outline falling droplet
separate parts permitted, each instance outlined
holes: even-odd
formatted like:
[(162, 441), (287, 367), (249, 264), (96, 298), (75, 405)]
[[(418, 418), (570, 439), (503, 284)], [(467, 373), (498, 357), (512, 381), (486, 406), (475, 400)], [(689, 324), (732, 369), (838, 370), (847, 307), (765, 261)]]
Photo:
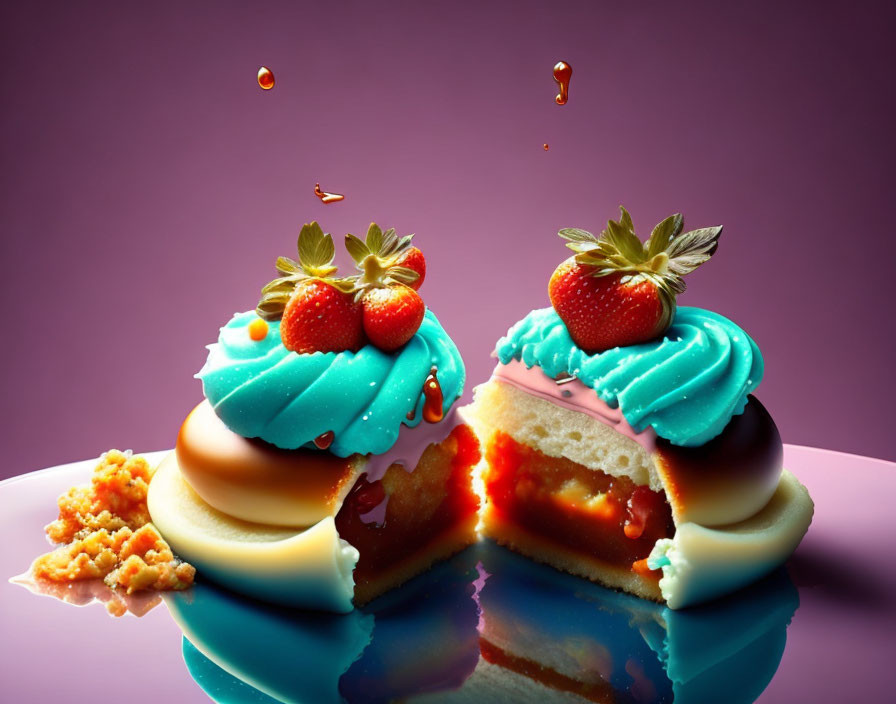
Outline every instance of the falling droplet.
[(564, 61), (560, 61), (553, 67), (553, 76), (559, 87), (560, 92), (555, 98), (555, 102), (559, 105), (565, 105), (568, 100), (569, 85), (572, 73), (572, 67)]
[(426, 379), (423, 386), (424, 402), (422, 415), (424, 420), (430, 423), (435, 423), (441, 421), (443, 417), (443, 398), (442, 391), (437, 376), (437, 367), (432, 367), (429, 375)]
[(548, 151), (549, 149), (549, 145), (546, 143), (544, 143), (543, 146), (544, 151)]
[(335, 438), (335, 434), (334, 431), (327, 431), (314, 439), (314, 443), (316, 447), (322, 450), (328, 449), (331, 445)]
[(267, 66), (263, 66), (258, 69), (257, 77), (258, 85), (264, 90), (269, 90), (273, 88), (275, 84), (275, 80), (273, 72)]
[(316, 183), (314, 191), (315, 195), (325, 204), (341, 201), (346, 197), (341, 194), (325, 192), (321, 190), (319, 183)]

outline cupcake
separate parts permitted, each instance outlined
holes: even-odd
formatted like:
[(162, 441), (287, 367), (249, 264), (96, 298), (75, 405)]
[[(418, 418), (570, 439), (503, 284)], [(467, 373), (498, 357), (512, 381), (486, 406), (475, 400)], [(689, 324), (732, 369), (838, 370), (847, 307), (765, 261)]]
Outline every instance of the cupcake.
[(557, 267), (549, 283), (550, 308), (532, 311), (498, 341), (495, 353), (498, 362), (489, 381), (476, 389), (469, 415), (483, 445), (483, 533), (517, 551), (562, 570), (678, 608), (704, 601), (738, 588), (771, 571), (793, 551), (810, 525), (813, 505), (804, 487), (782, 467), (782, 441), (772, 418), (753, 393), (763, 377), (763, 361), (756, 343), (736, 324), (713, 311), (676, 306), (676, 296), (686, 288), (682, 277), (708, 260), (716, 250), (721, 226), (684, 233), (681, 215), (673, 215), (658, 224), (645, 244), (635, 234), (630, 215), (623, 209), (620, 221), (611, 221), (599, 237), (575, 228), (559, 232), (575, 254)]
[(201, 574), (241, 593), (282, 604), (344, 612), (370, 600), (473, 542), (479, 501), (471, 489), (470, 470), (480, 459), (477, 439), (456, 413), (455, 402), (462, 393), (465, 371), (458, 349), (416, 292), (425, 277), (425, 259), (410, 239), (371, 225), (364, 240), (347, 234), (345, 242), (359, 273), (337, 278), (332, 238), (315, 222), (302, 228), (298, 241), (298, 260), (280, 256), (276, 264), (280, 276), (264, 287), (256, 310), (236, 314), (222, 329), (200, 373), (205, 398), (182, 423), (175, 451), (164, 460), (150, 487), (148, 505), (153, 521), (178, 554), (194, 563)]

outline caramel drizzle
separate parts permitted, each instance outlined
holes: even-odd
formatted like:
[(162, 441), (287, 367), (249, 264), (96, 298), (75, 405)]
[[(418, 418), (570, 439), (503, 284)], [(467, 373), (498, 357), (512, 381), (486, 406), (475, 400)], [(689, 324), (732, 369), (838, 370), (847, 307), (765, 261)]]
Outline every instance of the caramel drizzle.
[(433, 366), (423, 385), (424, 403), (422, 411), (422, 416), (425, 421), (431, 423), (436, 423), (442, 420), (443, 416), (443, 394), (437, 376), (437, 368)]
[(315, 183), (314, 194), (325, 204), (327, 204), (344, 200), (345, 196), (341, 194), (325, 192), (321, 190), (319, 183)]
[(335, 439), (335, 434), (333, 430), (323, 433), (314, 439), (314, 444), (318, 449), (325, 450), (329, 448)]
[(267, 66), (263, 66), (259, 68), (257, 76), (258, 85), (264, 90), (269, 90), (273, 88), (275, 84), (274, 74)]
[(559, 105), (565, 105), (568, 100), (569, 85), (571, 80), (572, 70), (571, 66), (567, 63), (563, 61), (559, 61), (553, 68), (553, 76), (559, 87), (559, 92), (554, 101)]

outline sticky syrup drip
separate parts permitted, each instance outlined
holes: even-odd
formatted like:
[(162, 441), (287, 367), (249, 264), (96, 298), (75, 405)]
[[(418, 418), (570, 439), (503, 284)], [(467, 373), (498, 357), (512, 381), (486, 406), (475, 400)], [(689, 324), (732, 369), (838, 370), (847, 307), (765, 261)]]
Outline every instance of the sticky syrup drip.
[(422, 417), (426, 422), (433, 423), (441, 421), (443, 417), (443, 396), (441, 388), (437, 378), (437, 367), (432, 367), (429, 375), (426, 379), (423, 386), (424, 402), (422, 413)]
[(275, 84), (275, 80), (273, 72), (267, 66), (263, 66), (258, 69), (257, 77), (258, 85), (264, 90), (269, 90), (273, 88)]
[(411, 409), (406, 415), (407, 420), (413, 420), (414, 418), (416, 413), (416, 409)]
[(335, 438), (335, 434), (334, 431), (327, 431), (314, 439), (314, 443), (316, 447), (322, 450), (328, 449), (331, 445)]
[(325, 204), (341, 201), (346, 197), (341, 194), (325, 192), (321, 190), (319, 183), (316, 183), (314, 191), (315, 195)]
[(549, 149), (549, 144), (545, 143), (544, 142), (543, 147), (544, 151), (548, 151)]
[(555, 102), (559, 105), (565, 105), (568, 100), (569, 85), (571, 80), (572, 70), (571, 66), (564, 61), (560, 61), (553, 67), (553, 76), (559, 87), (559, 92), (555, 98)]

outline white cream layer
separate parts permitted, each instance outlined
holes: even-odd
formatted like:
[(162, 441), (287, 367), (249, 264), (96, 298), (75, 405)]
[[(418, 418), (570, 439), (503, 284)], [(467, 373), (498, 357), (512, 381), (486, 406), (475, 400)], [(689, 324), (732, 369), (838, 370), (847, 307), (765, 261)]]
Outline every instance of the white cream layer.
[(358, 551), (338, 535), (333, 517), (329, 517), (306, 529), (283, 528), (240, 521), (217, 511), (202, 500), (183, 479), (177, 465), (176, 455), (172, 452), (163, 460), (151, 482), (148, 495), (148, 507), (152, 520), (177, 555), (196, 566), (200, 575), (204, 574), (233, 590), (269, 602), (342, 613), (351, 612), (354, 587), (353, 572), (359, 557)]

